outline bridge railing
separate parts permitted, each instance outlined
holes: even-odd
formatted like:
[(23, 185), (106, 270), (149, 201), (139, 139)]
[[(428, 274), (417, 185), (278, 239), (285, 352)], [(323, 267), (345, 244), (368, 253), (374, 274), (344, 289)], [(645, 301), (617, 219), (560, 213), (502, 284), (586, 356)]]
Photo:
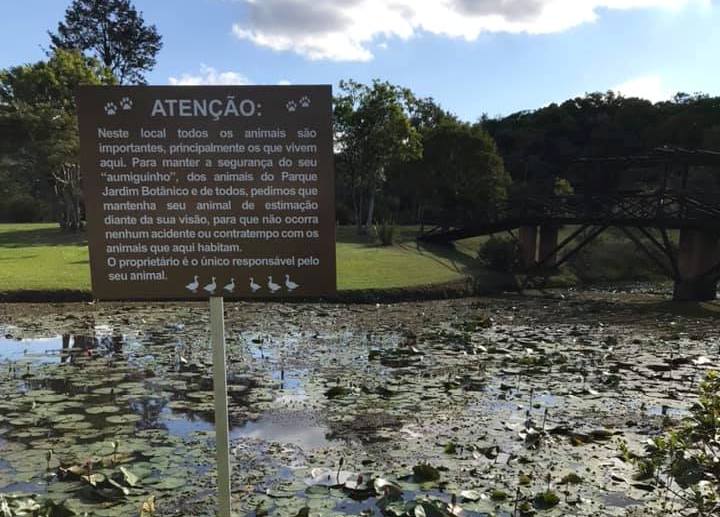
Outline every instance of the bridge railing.
[(615, 224), (649, 226), (655, 224), (665, 227), (681, 227), (687, 225), (720, 226), (720, 196), (713, 193), (707, 194), (685, 191), (665, 190), (652, 192), (642, 191), (620, 191), (604, 193), (576, 193), (571, 195), (527, 196), (498, 203), (488, 210), (479, 212), (472, 221), (460, 221), (450, 226), (438, 227), (425, 235), (439, 235), (443, 233), (457, 234), (463, 230), (467, 233), (491, 233), (524, 225), (598, 224), (607, 225)]
[(539, 223), (545, 220), (584, 219), (603, 220), (627, 219), (648, 220), (685, 219), (697, 221), (720, 216), (720, 197), (708, 196), (671, 191), (661, 193), (649, 192), (624, 192), (601, 194), (579, 194), (560, 196), (532, 196), (517, 200), (508, 200), (499, 205), (483, 219), (487, 222), (498, 222), (510, 219), (537, 219)]

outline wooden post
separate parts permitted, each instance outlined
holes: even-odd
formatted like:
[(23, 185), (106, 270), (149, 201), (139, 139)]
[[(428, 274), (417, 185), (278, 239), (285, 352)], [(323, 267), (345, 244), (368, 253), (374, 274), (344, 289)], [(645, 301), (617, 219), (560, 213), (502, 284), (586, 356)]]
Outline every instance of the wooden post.
[(210, 313), (213, 365), (213, 379), (215, 414), (215, 427), (217, 462), (217, 473), (219, 517), (230, 517), (230, 504), (231, 486), (229, 453), (229, 430), (226, 369), (226, 357), (224, 327), (224, 310), (223, 297), (213, 296), (210, 300)]
[(537, 259), (537, 226), (521, 226), (518, 231), (519, 235), (520, 257), (522, 267), (528, 270), (535, 266)]
[(678, 266), (680, 277), (675, 280), (673, 299), (677, 301), (704, 301), (716, 299), (717, 282), (716, 278), (701, 276), (720, 260), (720, 248), (718, 234), (709, 230), (682, 228), (680, 232), (678, 255)]
[(543, 263), (543, 267), (550, 269), (555, 268), (557, 261), (557, 251), (559, 230), (557, 226), (548, 225), (540, 226), (540, 234), (538, 254), (538, 261)]

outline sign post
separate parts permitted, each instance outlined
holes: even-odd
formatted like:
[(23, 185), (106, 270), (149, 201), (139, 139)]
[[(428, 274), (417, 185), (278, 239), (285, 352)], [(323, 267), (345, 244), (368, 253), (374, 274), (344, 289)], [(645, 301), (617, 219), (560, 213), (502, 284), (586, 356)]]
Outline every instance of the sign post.
[(336, 288), (332, 95), (330, 85), (294, 86), (157, 86), (79, 87), (77, 97), (81, 150), (80, 160), (87, 220), (93, 294), (97, 300), (210, 300), (219, 504), (220, 517), (230, 516), (231, 482), (223, 298), (273, 298), (333, 296)]
[(210, 315), (213, 365), (213, 378), (215, 413), (215, 427), (217, 466), (218, 497), (219, 517), (230, 517), (231, 473), (230, 467), (228, 407), (226, 377), (226, 358), (224, 324), (224, 307), (223, 298), (215, 296), (210, 298)]

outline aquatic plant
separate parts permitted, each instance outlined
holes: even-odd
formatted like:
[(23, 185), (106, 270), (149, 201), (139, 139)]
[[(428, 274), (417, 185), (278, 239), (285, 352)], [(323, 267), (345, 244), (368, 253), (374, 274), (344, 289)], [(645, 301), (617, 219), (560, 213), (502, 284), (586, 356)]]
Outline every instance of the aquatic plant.
[(533, 505), (538, 509), (548, 509), (553, 507), (559, 504), (560, 500), (559, 496), (553, 491), (548, 488), (546, 491), (536, 494), (533, 500)]
[(720, 514), (720, 373), (711, 370), (700, 385), (699, 401), (691, 407), (690, 414), (679, 427), (649, 441), (646, 447), (646, 457), (634, 459), (638, 469), (637, 479), (653, 478), (655, 485), (663, 489), (664, 498), (663, 511), (678, 511), (683, 515), (712, 516)]

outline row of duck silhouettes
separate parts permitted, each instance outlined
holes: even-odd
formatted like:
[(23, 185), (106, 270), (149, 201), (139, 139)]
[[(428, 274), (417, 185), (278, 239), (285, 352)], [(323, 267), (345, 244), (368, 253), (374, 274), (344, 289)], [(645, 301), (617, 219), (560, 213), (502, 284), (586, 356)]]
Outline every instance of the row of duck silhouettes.
[[(271, 293), (275, 293), (281, 290), (283, 286), (273, 281), (272, 276), (267, 276), (267, 290)], [(200, 283), (198, 275), (194, 275), (193, 281), (186, 285), (186, 289), (196, 294), (200, 287)], [(284, 286), (287, 291), (291, 292), (301, 286), (289, 278), (289, 274), (285, 274), (285, 279)], [(216, 281), (216, 277), (213, 276), (210, 283), (201, 288), (210, 294), (214, 294), (218, 289), (218, 285)], [(257, 283), (253, 277), (249, 277), (249, 286), (252, 292), (255, 293), (261, 290), (263, 286)], [(236, 286), (235, 279), (231, 278), (229, 283), (224, 286), (222, 290), (229, 293), (234, 293)]]

